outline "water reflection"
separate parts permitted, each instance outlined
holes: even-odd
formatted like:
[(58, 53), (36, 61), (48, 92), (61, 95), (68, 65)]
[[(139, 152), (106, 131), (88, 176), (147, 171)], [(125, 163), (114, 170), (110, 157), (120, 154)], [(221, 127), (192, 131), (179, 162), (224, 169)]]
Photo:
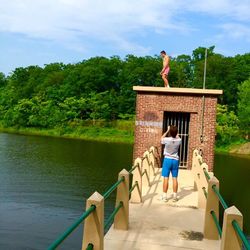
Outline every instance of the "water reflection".
[[(91, 142), (76, 140), (31, 136), (27, 136), (0, 134), (0, 181), (1, 185), (0, 198), (1, 205), (0, 212), (1, 216), (0, 221), (0, 249), (45, 249), (51, 241), (52, 241), (79, 216), (84, 208), (84, 201), (96, 189), (102, 194), (117, 178), (117, 174), (121, 169), (131, 165), (132, 146), (128, 145)], [(80, 248), (81, 244), (81, 227), (64, 243), (62, 249), (76, 248)], [(111, 195), (111, 199), (106, 204), (108, 213), (112, 208), (114, 199)]]

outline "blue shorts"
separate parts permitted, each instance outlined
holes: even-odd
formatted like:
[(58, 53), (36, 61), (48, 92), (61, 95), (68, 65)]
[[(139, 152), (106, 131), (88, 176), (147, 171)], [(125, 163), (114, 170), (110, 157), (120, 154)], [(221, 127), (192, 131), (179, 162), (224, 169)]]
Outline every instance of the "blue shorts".
[(169, 177), (171, 171), (172, 177), (177, 178), (178, 176), (179, 164), (179, 160), (167, 158), (164, 158), (162, 170), (162, 176), (165, 177)]

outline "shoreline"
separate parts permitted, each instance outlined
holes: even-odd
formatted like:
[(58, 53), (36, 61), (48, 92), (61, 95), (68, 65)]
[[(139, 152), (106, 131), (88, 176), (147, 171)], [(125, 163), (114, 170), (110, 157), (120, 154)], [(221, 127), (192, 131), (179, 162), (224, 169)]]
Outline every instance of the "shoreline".
[(111, 128), (89, 127), (81, 127), (80, 130), (83, 131), (85, 130), (85, 133), (77, 133), (78, 131), (71, 133), (64, 133), (65, 128), (44, 129), (30, 128), (8, 128), (0, 127), (0, 133), (15, 134), (22, 135), (41, 136), (59, 138), (70, 139), (81, 140), (101, 142), (112, 143), (117, 143), (128, 144), (132, 145), (134, 142), (134, 136), (128, 131)]
[[(0, 133), (16, 134), (23, 135), (43, 136), (50, 137), (58, 138), (71, 139), (91, 141), (111, 143), (117, 143), (128, 144), (133, 145), (134, 141), (134, 133), (130, 131), (124, 129), (120, 129), (112, 127), (86, 126), (80, 127), (69, 127), (48, 129), (28, 128), (7, 128), (0, 126)], [(215, 152), (220, 153), (240, 156), (245, 157), (250, 157), (250, 147), (242, 153), (241, 147), (242, 148), (246, 149), (246, 145), (250, 145), (250, 142), (244, 141), (221, 147), (215, 147)]]

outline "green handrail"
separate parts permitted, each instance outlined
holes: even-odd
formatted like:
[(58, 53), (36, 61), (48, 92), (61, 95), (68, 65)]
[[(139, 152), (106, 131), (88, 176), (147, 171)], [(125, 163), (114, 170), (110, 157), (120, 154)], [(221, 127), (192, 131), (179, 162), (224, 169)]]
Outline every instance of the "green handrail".
[(210, 180), (211, 179), (210, 176), (207, 171), (206, 168), (203, 168), (203, 170), (207, 180)]
[(212, 188), (216, 194), (220, 202), (224, 209), (227, 209), (228, 207), (228, 206), (225, 201), (223, 197), (221, 195), (215, 184), (212, 186)]
[(129, 194), (131, 194), (133, 190), (134, 190), (137, 185), (138, 188), (138, 182), (136, 180), (134, 184), (129, 191)]
[(149, 160), (148, 155), (146, 158), (149, 165), (152, 165), (152, 162), (149, 162)]
[(203, 191), (204, 194), (207, 199), (207, 197), (208, 195), (205, 187), (202, 187)]
[(108, 229), (107, 228), (111, 222), (114, 218), (115, 216), (123, 205), (123, 203), (124, 202), (120, 201), (117, 207), (116, 206), (114, 210), (107, 220), (104, 226), (104, 229)]
[(87, 250), (92, 250), (94, 247), (95, 246), (91, 243), (89, 243), (86, 249)]
[(145, 176), (143, 175), (146, 174), (146, 169), (145, 169), (142, 174), (141, 176)]
[(137, 168), (139, 164), (138, 163), (132, 167), (129, 171), (129, 173), (131, 173)]
[[(93, 204), (89, 209), (85, 211), (79, 219), (69, 228), (56, 240), (48, 247), (48, 250), (54, 250), (58, 246), (71, 234), (73, 230), (77, 228), (81, 222), (87, 218), (96, 208)], [(121, 183), (125, 180), (125, 177), (121, 177), (113, 186), (111, 186), (103, 195), (105, 201), (109, 196), (118, 186)], [(115, 216), (119, 210), (123, 205), (123, 204), (122, 200), (117, 207), (115, 209), (108, 219), (105, 225), (105, 229), (106, 228)], [(129, 171), (130, 175), (139, 165), (139, 163), (138, 163), (132, 167)], [(129, 193), (131, 193), (137, 185), (138, 188), (138, 182), (136, 181), (129, 191)], [(86, 249), (89, 250), (94, 248), (93, 244), (89, 243)], [(142, 158), (145, 159), (145, 157), (149, 163), (148, 156), (146, 156)], [(143, 175), (147, 172), (145, 171), (144, 171)]]
[(112, 192), (116, 189), (119, 184), (125, 180), (124, 176), (122, 177), (112, 186), (103, 194), (104, 199), (106, 200)]
[(221, 228), (218, 220), (216, 215), (214, 211), (212, 211), (210, 212), (212, 216), (215, 223), (217, 229), (220, 237), (221, 237), (222, 233), (222, 229)]
[(246, 249), (249, 250), (250, 250), (250, 245), (245, 235), (241, 229), (237, 221), (235, 220), (233, 220), (232, 223), (233, 226), (238, 235)]
[(65, 232), (48, 247), (48, 250), (54, 250), (58, 246), (71, 234), (73, 230), (77, 228), (80, 224), (84, 220), (96, 209), (95, 205), (93, 205), (88, 208), (76, 222), (71, 225)]

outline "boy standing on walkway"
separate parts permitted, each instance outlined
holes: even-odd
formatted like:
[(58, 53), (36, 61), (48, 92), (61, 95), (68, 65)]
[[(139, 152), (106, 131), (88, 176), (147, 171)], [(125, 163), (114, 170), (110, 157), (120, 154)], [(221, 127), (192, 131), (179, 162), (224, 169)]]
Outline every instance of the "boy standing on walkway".
[(162, 51), (161, 52), (161, 56), (163, 60), (163, 67), (160, 73), (160, 75), (161, 75), (164, 82), (164, 86), (169, 88), (170, 87), (168, 81), (168, 74), (170, 70), (169, 64), (170, 60), (169, 56), (168, 56), (164, 50)]
[[(164, 158), (162, 170), (162, 175), (164, 179), (163, 184), (163, 190), (162, 199), (163, 201), (167, 201), (167, 195), (169, 179), (170, 171), (172, 176), (173, 182), (173, 200), (174, 202), (178, 201), (177, 195), (178, 185), (177, 176), (178, 178), (179, 162), (179, 158), (178, 153), (179, 147), (181, 143), (181, 139), (178, 134), (178, 130), (176, 126), (169, 126), (167, 131), (162, 135), (161, 140), (161, 144), (165, 145), (164, 152)], [(167, 135), (168, 133), (171, 137), (166, 137)]]

